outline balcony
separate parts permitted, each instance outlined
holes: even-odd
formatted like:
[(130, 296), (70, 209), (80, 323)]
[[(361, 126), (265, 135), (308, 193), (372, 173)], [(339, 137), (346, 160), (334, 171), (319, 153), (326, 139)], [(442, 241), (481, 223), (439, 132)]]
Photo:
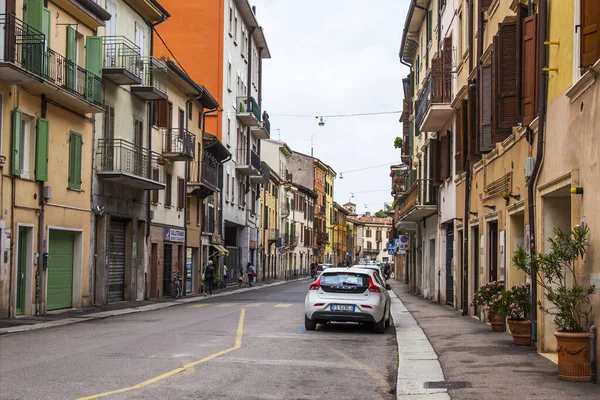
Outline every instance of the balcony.
[(454, 110), (451, 106), (451, 78), (444, 76), (450, 73), (442, 72), (429, 72), (426, 77), (424, 85), (415, 105), (416, 113), (416, 124), (421, 132), (435, 132), (443, 130), (443, 129), (453, 114)]
[(245, 174), (251, 176), (257, 177), (261, 176), (261, 162), (260, 157), (257, 153), (252, 150), (244, 149), (238, 149), (237, 154), (236, 165), (236, 169)]
[(281, 214), (281, 216), (284, 217), (288, 216), (290, 213), (290, 204), (287, 200), (283, 200), (282, 199), (280, 208)]
[(269, 139), (270, 137), (270, 123), (268, 119), (267, 119), (260, 122), (259, 126), (255, 127), (251, 127), (251, 133), (255, 138), (260, 139)]
[(239, 120), (245, 125), (251, 127), (261, 127), (262, 117), (260, 108), (257, 103), (253, 97), (243, 97), (237, 97), (236, 101), (237, 109), (236, 115)]
[(399, 221), (416, 222), (428, 217), (437, 213), (437, 188), (431, 182), (431, 180), (417, 180), (407, 191), (403, 197), (399, 199), (398, 219)]
[(166, 63), (161, 60), (154, 57), (141, 57), (139, 63), (142, 76), (142, 80), (139, 85), (131, 86), (131, 92), (146, 101), (167, 99), (167, 68)]
[(325, 211), (325, 206), (319, 205), (315, 205), (315, 210), (316, 214), (321, 216), (325, 216), (326, 212)]
[(160, 154), (156, 153), (127, 141), (120, 139), (99, 139), (96, 157), (97, 173), (98, 177), (107, 180), (140, 189), (165, 189), (165, 184), (160, 182), (160, 178), (162, 166), (158, 161), (161, 157)]
[(114, 36), (112, 37), (104, 37), (104, 63), (102, 72), (104, 78), (118, 85), (138, 85), (142, 83), (143, 69), (143, 64), (141, 63), (140, 50), (135, 44), (125, 37), (121, 36)]
[(329, 236), (327, 233), (321, 232), (319, 233), (317, 233), (317, 245), (320, 246), (326, 246), (329, 241)]
[(219, 190), (218, 171), (219, 162), (211, 153), (203, 153), (202, 162), (198, 160), (190, 163), (189, 178), (187, 189), (188, 194), (195, 195), (203, 199), (216, 192)]
[(173, 128), (161, 128), (162, 144), (162, 156), (173, 161), (189, 161), (194, 159), (196, 138), (195, 135), (185, 129)]
[(103, 79), (52, 50), (46, 47), (44, 35), (16, 18), (10, 14), (1, 14), (0, 19), (0, 70), (0, 78), (11, 84), (21, 84), (26, 88), (36, 93), (45, 95), (50, 99), (80, 114), (103, 112)]
[(270, 229), (266, 230), (267, 241), (272, 242), (274, 242), (280, 239), (280, 233), (279, 229)]
[(250, 180), (254, 183), (258, 184), (259, 183), (268, 183), (270, 180), (270, 168), (266, 162), (262, 161), (260, 163), (261, 166), (259, 171), (259, 175), (254, 175), (250, 176)]

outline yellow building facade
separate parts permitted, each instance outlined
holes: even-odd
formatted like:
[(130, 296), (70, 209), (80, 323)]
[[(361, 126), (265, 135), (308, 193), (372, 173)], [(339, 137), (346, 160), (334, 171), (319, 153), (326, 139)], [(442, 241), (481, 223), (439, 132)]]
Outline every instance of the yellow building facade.
[(336, 175), (335, 171), (328, 165), (324, 164), (326, 172), (325, 177), (325, 204), (326, 220), (325, 220), (327, 232), (329, 236), (328, 244), (325, 247), (326, 262), (330, 263), (334, 262), (333, 240), (335, 224), (334, 219), (334, 183)]

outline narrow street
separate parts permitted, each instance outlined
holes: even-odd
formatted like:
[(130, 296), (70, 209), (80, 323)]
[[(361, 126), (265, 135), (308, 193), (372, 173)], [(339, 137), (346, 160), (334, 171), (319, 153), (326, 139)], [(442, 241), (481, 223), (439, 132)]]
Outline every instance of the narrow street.
[(0, 396), (3, 400), (30, 399), (90, 399), (99, 398), (122, 399), (313, 399), (394, 399), (390, 391), (396, 384), (397, 350), (394, 328), (390, 327), (383, 336), (356, 325), (334, 324), (319, 328), (316, 332), (305, 332), (303, 323), (304, 299), (307, 289), (307, 280), (163, 309), (25, 333), (3, 336), (0, 340)]

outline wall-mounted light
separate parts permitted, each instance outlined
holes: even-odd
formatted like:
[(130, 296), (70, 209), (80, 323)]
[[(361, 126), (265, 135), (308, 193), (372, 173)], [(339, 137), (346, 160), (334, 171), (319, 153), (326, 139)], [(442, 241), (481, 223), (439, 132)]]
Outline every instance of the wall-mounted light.
[(490, 205), (483, 205), (483, 207), (490, 209), (493, 211), (496, 211), (496, 206)]

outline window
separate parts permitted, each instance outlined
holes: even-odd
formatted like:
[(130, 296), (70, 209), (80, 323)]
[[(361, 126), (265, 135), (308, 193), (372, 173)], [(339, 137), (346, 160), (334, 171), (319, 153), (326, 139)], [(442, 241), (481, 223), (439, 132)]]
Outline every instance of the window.
[[(159, 200), (159, 190), (152, 190), (151, 202), (155, 204), (158, 204)], [(152, 173), (152, 177), (154, 181), (159, 182), (159, 180), (160, 170), (157, 168), (153, 168)]]
[[(12, 168), (13, 175), (21, 177), (25, 179), (33, 179), (33, 171), (36, 166), (35, 159), (36, 129), (35, 121), (34, 117), (22, 113), (18, 108), (13, 111), (13, 163)], [(47, 155), (45, 166), (47, 175)], [(47, 130), (47, 121), (43, 120), (46, 125), (46, 132)], [(47, 133), (46, 134), (46, 142), (47, 140)], [(48, 148), (46, 143), (45, 148)], [(43, 153), (41, 157), (43, 160)]]
[(457, 39), (456, 43), (457, 49), (456, 55), (457, 61), (457, 66), (461, 61), (463, 57), (463, 42), (462, 44), (463, 36), (463, 23), (462, 10), (458, 15), (458, 23), (456, 31), (457, 33)]
[(372, 248), (372, 243), (369, 241), (367, 241), (367, 250), (371, 250)]
[(187, 109), (188, 117), (190, 121), (193, 120), (193, 103), (190, 101), (187, 105)]
[(371, 237), (371, 231), (372, 230), (368, 229), (366, 231), (366, 237), (369, 238)]
[(178, 196), (178, 202), (177, 206), (178, 210), (183, 210), (185, 206), (185, 196), (186, 198), (185, 189), (185, 184), (184, 179), (180, 178), (178, 178), (178, 184), (177, 188)]
[(231, 203), (232, 207), (234, 205), (235, 193), (235, 179), (232, 175), (231, 180)]
[(235, 45), (237, 46), (238, 34), (238, 19), (236, 15), (234, 18), (234, 28), (233, 37)]
[(69, 141), (69, 150), (68, 185), (68, 189), (81, 190), (81, 173), (82, 151), (82, 135), (78, 133), (71, 131)]
[(227, 78), (227, 88), (230, 93), (231, 91), (231, 81), (232, 67), (230, 62), (228, 63)]
[(428, 47), (432, 39), (433, 23), (433, 14), (431, 10), (427, 10), (427, 33), (426, 31), (427, 36), (426, 39), (427, 45)]
[(156, 100), (153, 102), (152, 113), (152, 124), (160, 128), (168, 128), (170, 124), (170, 118), (171, 120), (170, 111), (172, 107), (168, 100)]
[(232, 36), (233, 28), (233, 9), (230, 5), (229, 10), (229, 32), (230, 36)]
[(250, 210), (252, 214), (255, 214), (256, 212), (256, 191), (253, 189), (251, 192), (251, 206)]
[(229, 198), (230, 185), (230, 177), (229, 173), (227, 173), (226, 178), (226, 195), (225, 200), (228, 204), (230, 197)]
[(170, 174), (166, 174), (166, 178), (165, 199), (165, 207), (169, 207), (168, 208), (172, 206), (172, 175)]
[(232, 119), (228, 118), (227, 123), (227, 130), (226, 143), (228, 147), (230, 147), (230, 143), (231, 135), (230, 136), (231, 130), (231, 120)]
[(199, 111), (198, 114), (198, 129), (202, 129), (202, 111)]
[(140, 51), (140, 56), (144, 57), (145, 53), (145, 35), (144, 30), (142, 26), (136, 23), (135, 24), (135, 44), (139, 47)]
[(200, 226), (201, 205), (201, 202), (198, 198), (196, 201), (196, 225), (199, 226)]
[(239, 186), (238, 189), (238, 206), (241, 207), (245, 207), (245, 199), (244, 201), (245, 196), (244, 192), (243, 183), (241, 179), (237, 181)]

